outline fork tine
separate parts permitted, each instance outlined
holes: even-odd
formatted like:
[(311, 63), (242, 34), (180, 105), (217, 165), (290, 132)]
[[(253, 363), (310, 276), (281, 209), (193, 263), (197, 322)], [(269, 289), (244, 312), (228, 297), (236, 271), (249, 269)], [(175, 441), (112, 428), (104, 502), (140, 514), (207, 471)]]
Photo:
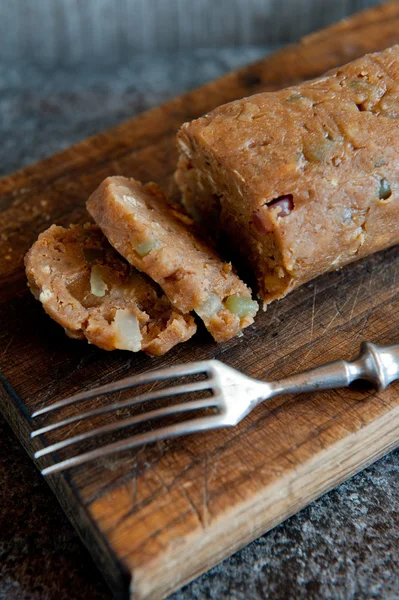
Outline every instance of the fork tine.
[(198, 382), (195, 382), (178, 386), (174, 386), (132, 397), (123, 401), (112, 403), (65, 419), (55, 423), (53, 423), (31, 432), (30, 438), (33, 438), (73, 423), (82, 420), (110, 412), (123, 408), (128, 407), (162, 398), (170, 397), (170, 396), (204, 390), (210, 388), (210, 380), (209, 379)]
[(45, 468), (41, 471), (43, 475), (47, 475), (67, 469), (90, 461), (99, 458), (111, 455), (119, 451), (130, 449), (139, 445), (179, 436), (218, 428), (223, 426), (223, 422), (216, 415), (196, 419), (192, 419), (183, 423), (159, 428), (154, 431), (146, 433), (138, 434), (127, 439), (112, 443), (102, 447), (65, 460)]
[(122, 429), (128, 426), (139, 424), (152, 419), (160, 418), (204, 408), (208, 408), (218, 405), (217, 398), (213, 397), (205, 399), (183, 403), (149, 411), (129, 418), (103, 425), (91, 430), (57, 442), (40, 450), (35, 453), (34, 458), (36, 459), (55, 451), (65, 448), (75, 443), (87, 440), (94, 436)]
[(131, 376), (112, 383), (106, 384), (74, 395), (37, 410), (31, 416), (32, 419), (54, 410), (63, 408), (71, 404), (87, 400), (93, 397), (118, 391), (131, 387), (135, 387), (139, 385), (145, 385), (152, 382), (165, 380), (171, 378), (198, 374), (204, 372), (210, 373), (211, 361), (198, 361), (196, 362), (188, 363), (174, 367), (169, 367), (162, 369), (146, 372), (135, 376)]

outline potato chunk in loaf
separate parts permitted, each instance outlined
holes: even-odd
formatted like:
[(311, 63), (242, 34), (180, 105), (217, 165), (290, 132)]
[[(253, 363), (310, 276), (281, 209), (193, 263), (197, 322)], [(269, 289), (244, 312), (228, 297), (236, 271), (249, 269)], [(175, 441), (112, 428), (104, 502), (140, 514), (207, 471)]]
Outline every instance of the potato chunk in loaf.
[(251, 324), (258, 308), (257, 303), (252, 300), (250, 290), (233, 271), (231, 264), (223, 261), (204, 240), (198, 236), (189, 217), (167, 202), (163, 193), (154, 183), (143, 185), (135, 180), (122, 177), (109, 177), (95, 191), (87, 203), (88, 210), (110, 242), (131, 264), (158, 283), (176, 309), (184, 313), (196, 311), (216, 341), (224, 341), (240, 333), (242, 329)]
[(189, 315), (184, 315), (174, 308), (158, 286), (124, 260), (112, 247), (96, 225), (73, 225), (69, 229), (54, 225), (41, 234), (26, 256), (25, 263), (29, 287), (36, 298), (41, 301), (46, 312), (63, 327), (70, 337), (84, 339), (106, 350), (123, 349), (135, 352), (141, 350), (151, 355), (162, 355), (178, 343), (188, 340), (196, 331), (194, 319)]

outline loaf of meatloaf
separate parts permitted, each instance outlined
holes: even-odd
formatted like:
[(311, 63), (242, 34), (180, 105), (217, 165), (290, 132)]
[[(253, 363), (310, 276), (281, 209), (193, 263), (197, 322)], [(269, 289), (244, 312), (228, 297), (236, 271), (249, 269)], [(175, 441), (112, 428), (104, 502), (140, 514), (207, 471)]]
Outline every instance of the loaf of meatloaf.
[(251, 292), (233, 271), (230, 263), (223, 262), (207, 243), (198, 237), (193, 228), (192, 219), (167, 202), (162, 191), (153, 183), (143, 185), (135, 180), (122, 177), (108, 177), (88, 200), (87, 209), (110, 242), (131, 264), (158, 283), (174, 307), (182, 313), (196, 311), (216, 341), (224, 341), (240, 333), (242, 329), (251, 324), (258, 307), (257, 303), (251, 299)]
[(29, 287), (36, 298), (41, 301), (46, 312), (56, 321), (63, 326), (70, 337), (84, 339), (106, 350), (123, 349), (136, 352), (142, 350), (151, 355), (162, 355), (177, 344), (190, 338), (196, 331), (196, 324), (190, 315), (183, 315), (174, 308), (158, 286), (131, 266), (111, 246), (96, 225), (72, 226), (68, 229), (54, 225), (41, 234), (26, 256), (25, 261)]
[(176, 179), (181, 189), (185, 207), (195, 218), (214, 225), (214, 231), (226, 239), (256, 276), (260, 295), (266, 304), (318, 275), (398, 243), (399, 235), (399, 45), (382, 52), (365, 56), (324, 76), (278, 92), (263, 93), (229, 103), (198, 119), (183, 125), (178, 135), (180, 155)]

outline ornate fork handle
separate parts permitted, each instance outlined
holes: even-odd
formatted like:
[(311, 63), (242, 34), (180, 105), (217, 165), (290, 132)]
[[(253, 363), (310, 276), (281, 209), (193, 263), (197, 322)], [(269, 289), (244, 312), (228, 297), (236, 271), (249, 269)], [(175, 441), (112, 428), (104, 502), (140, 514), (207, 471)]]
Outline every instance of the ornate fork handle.
[(283, 379), (272, 382), (272, 397), (284, 393), (298, 393), (349, 386), (353, 382), (357, 380), (366, 380), (370, 382), (379, 390), (384, 390), (390, 383), (399, 378), (399, 344), (386, 347), (381, 347), (368, 342), (362, 342), (359, 356), (353, 361), (337, 360), (304, 372), (293, 375)]

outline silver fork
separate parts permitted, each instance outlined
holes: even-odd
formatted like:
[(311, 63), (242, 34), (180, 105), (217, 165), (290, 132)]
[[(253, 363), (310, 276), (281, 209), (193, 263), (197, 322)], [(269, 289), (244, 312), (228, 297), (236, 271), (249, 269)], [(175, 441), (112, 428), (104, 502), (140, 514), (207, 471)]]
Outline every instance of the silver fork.
[(193, 433), (236, 425), (260, 403), (282, 394), (308, 392), (333, 388), (346, 387), (356, 380), (365, 380), (382, 390), (399, 377), (399, 345), (382, 347), (363, 342), (359, 356), (352, 362), (338, 360), (286, 378), (269, 382), (259, 382), (216, 360), (205, 360), (153, 371), (130, 377), (80, 393), (35, 411), (32, 415), (32, 420), (45, 414), (94, 397), (163, 380), (202, 374), (206, 376), (204, 380), (166, 387), (160, 390), (143, 393), (124, 400), (108, 404), (61, 420), (31, 432), (31, 438), (36, 437), (79, 421), (120, 409), (177, 395), (207, 390), (212, 393), (211, 397), (187, 401), (166, 407), (156, 409), (115, 422), (105, 424), (44, 447), (35, 453), (33, 458), (37, 459), (95, 436), (156, 419), (196, 410), (214, 408), (214, 414), (189, 419), (107, 444), (56, 463), (42, 470), (42, 474), (46, 475), (67, 469), (92, 460), (148, 443)]

